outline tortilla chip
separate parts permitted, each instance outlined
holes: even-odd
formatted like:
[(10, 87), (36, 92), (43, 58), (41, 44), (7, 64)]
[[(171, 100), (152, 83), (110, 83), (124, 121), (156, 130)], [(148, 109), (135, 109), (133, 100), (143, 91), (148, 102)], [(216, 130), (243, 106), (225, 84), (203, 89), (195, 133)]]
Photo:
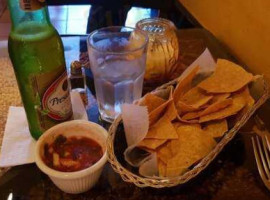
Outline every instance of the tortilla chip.
[(198, 124), (199, 123), (199, 119), (192, 119), (188, 120), (182, 119), (179, 115), (178, 119), (179, 121), (184, 123), (191, 124)]
[(246, 105), (244, 109), (243, 110), (247, 111), (255, 104), (255, 100), (253, 98), (250, 94), (249, 88), (247, 87), (246, 87), (243, 92), (246, 99)]
[(240, 120), (253, 106), (255, 102), (255, 101), (251, 95), (250, 94), (249, 89), (247, 86), (244, 90), (244, 95), (246, 100), (246, 104), (244, 108), (237, 114), (236, 121)]
[(185, 94), (191, 87), (192, 80), (193, 80), (199, 70), (199, 66), (198, 66), (194, 68), (184, 77), (184, 78), (179, 81), (174, 91), (173, 98), (175, 102), (176, 104), (184, 93)]
[(199, 125), (185, 125), (177, 128), (177, 132), (179, 137), (178, 139), (181, 143), (181, 148), (190, 149), (193, 151), (197, 151), (198, 154), (203, 157), (205, 155), (213, 148), (216, 144), (215, 140), (210, 136), (212, 135), (204, 134), (204, 133), (200, 127)]
[[(226, 99), (232, 94), (228, 93), (223, 93), (225, 94), (215, 94), (210, 101), (203, 105), (202, 104), (200, 108), (193, 107), (195, 106), (188, 105), (185, 103), (180, 101), (178, 102), (177, 103), (176, 107), (179, 114), (183, 114), (191, 112), (194, 113), (207, 108), (213, 104), (219, 101), (221, 101)], [(195, 116), (195, 114), (190, 115), (190, 114), (186, 116), (186, 118), (186, 120), (191, 119), (197, 118), (197, 116)], [(185, 119), (185, 118), (181, 118), (184, 119)]]
[(178, 139), (169, 141), (168, 144), (170, 151), (172, 154), (172, 156), (175, 156), (178, 152), (179, 147), (180, 149), (181, 141), (179, 139), (178, 137)]
[[(195, 128), (201, 129), (201, 125), (198, 123), (194, 124), (196, 123), (192, 124), (180, 122), (174, 122), (173, 125), (174, 126), (176, 130), (180, 127), (182, 126), (186, 126), (197, 127)], [(177, 133), (178, 135), (178, 132)]]
[(171, 121), (176, 118), (177, 113), (176, 112), (174, 107), (171, 106), (175, 106), (171, 103), (173, 102), (172, 96), (173, 98), (173, 86), (171, 86), (163, 90), (164, 96), (165, 94), (168, 99), (168, 100), (152, 111), (149, 115), (149, 124), (150, 128), (154, 123), (156, 123), (158, 120), (164, 113), (165, 111), (165, 114)]
[(158, 166), (159, 176), (164, 177), (166, 177), (166, 167), (167, 169), (166, 163), (165, 163), (161, 160), (159, 158), (158, 162)]
[(213, 98), (213, 96), (206, 93), (201, 89), (197, 87), (194, 87), (185, 94), (180, 98), (180, 101), (195, 108), (198, 108), (204, 105), (208, 102)]
[(164, 139), (163, 140), (159, 139), (143, 139), (138, 145), (138, 147), (145, 148), (150, 150), (154, 150), (158, 147), (165, 143), (168, 140)]
[(183, 120), (189, 120), (198, 118), (199, 116), (200, 111), (196, 111), (198, 112), (191, 112), (187, 113), (184, 115), (182, 117)]
[(178, 113), (178, 112), (175, 105), (174, 101), (171, 101), (169, 102), (164, 115), (165, 116), (171, 121), (175, 119), (176, 117), (177, 119)]
[(254, 99), (250, 94), (248, 89), (247, 93), (248, 93), (247, 105), (250, 109), (255, 103), (255, 100)]
[(184, 115), (182, 117), (183, 120), (193, 120), (200, 117), (211, 113), (216, 112), (223, 109), (232, 104), (233, 100), (231, 99), (225, 99), (218, 102), (212, 104), (208, 106), (208, 107), (203, 110), (192, 112), (187, 113)]
[(198, 86), (199, 87), (209, 93), (229, 93), (238, 91), (246, 85), (253, 80), (253, 75), (250, 73), (246, 72), (243, 68), (236, 64), (226, 60), (222, 59), (218, 59), (216, 69), (213, 75), (212, 75), (208, 78), (200, 83)]
[[(200, 124), (193, 124), (175, 123), (173, 124), (176, 129), (178, 135), (178, 139), (172, 140), (169, 143), (168, 141), (168, 146), (170, 147), (172, 154), (172, 155), (176, 155), (179, 151), (179, 147), (180, 148), (184, 145), (181, 143), (186, 142), (188, 141), (184, 138), (187, 133), (188, 134), (193, 134), (192, 132), (202, 132)], [(184, 134), (184, 137), (183, 136)]]
[(167, 162), (171, 157), (172, 159), (172, 154), (173, 156), (170, 146), (170, 141), (166, 143), (157, 148), (156, 150), (158, 158), (164, 162), (164, 163), (168, 163)]
[(167, 162), (167, 165), (166, 174), (168, 177), (177, 176), (181, 175), (188, 170), (189, 167), (197, 161), (201, 159), (201, 157), (193, 151), (189, 149), (187, 149), (181, 148), (177, 155), (176, 155)]
[(178, 112), (180, 115), (188, 112), (193, 112), (199, 110), (199, 108), (194, 107), (190, 105), (188, 105), (181, 101), (178, 101), (176, 104), (176, 108)]
[(218, 120), (223, 119), (230, 116), (237, 114), (241, 109), (243, 109), (246, 104), (246, 98), (244, 90), (239, 91), (241, 92), (236, 93), (232, 96), (232, 100), (233, 100), (232, 104), (223, 109), (216, 112), (211, 113), (200, 117), (199, 122), (201, 123), (214, 120)]
[[(178, 115), (178, 112), (175, 105), (174, 101), (173, 100), (169, 102), (164, 115), (165, 116), (171, 121), (175, 119)], [(170, 97), (168, 98), (172, 99), (173, 97), (173, 89), (172, 87)]]
[(150, 113), (155, 109), (166, 102), (165, 100), (157, 96), (150, 93), (149, 93), (145, 95), (144, 99), (141, 103), (140, 105), (145, 106), (147, 107), (148, 111), (148, 113)]
[(176, 129), (181, 126), (184, 126), (185, 124), (186, 123), (178, 122), (173, 122), (173, 125), (175, 128)]
[(207, 123), (207, 125), (202, 129), (206, 132), (207, 132), (215, 138), (222, 137), (227, 130), (228, 132), (228, 127), (227, 120), (225, 119), (221, 120), (220, 120), (212, 122)]
[(231, 93), (224, 93), (220, 94), (214, 94), (213, 98), (211, 99), (209, 103), (211, 104), (227, 99), (229, 96), (230, 98)]
[(230, 97), (229, 99), (225, 99), (217, 102), (215, 103), (214, 103), (204, 110), (202, 111), (198, 114), (200, 117), (203, 116), (208, 115), (208, 114), (216, 112), (223, 109), (227, 107), (233, 103), (233, 101)]
[(174, 127), (169, 119), (165, 116), (164, 116), (158, 120), (158, 122), (151, 127), (150, 128), (145, 138), (148, 139), (177, 139), (178, 137), (177, 133)]
[(158, 120), (164, 112), (165, 112), (166, 108), (171, 101), (174, 101), (172, 100), (173, 99), (169, 100), (164, 103), (150, 113), (149, 114), (149, 126), (151, 126), (158, 121)]
[[(167, 165), (166, 172), (166, 176), (169, 177), (173, 177), (178, 176), (182, 174), (188, 170), (188, 168), (185, 168), (177, 166), (172, 166), (171, 163), (178, 163), (177, 161), (179, 160), (173, 161), (175, 160), (170, 160), (172, 161), (168, 164), (170, 165)], [(177, 159), (179, 159), (178, 157)], [(188, 157), (187, 159), (189, 159)], [(187, 162), (189, 162), (188, 160)]]
[(194, 126), (189, 125), (185, 125), (177, 127), (177, 132), (179, 136), (178, 140), (171, 140), (171, 146), (173, 153), (174, 157), (167, 161), (167, 176), (180, 175), (193, 164), (197, 161), (201, 159), (209, 153), (213, 149), (216, 144), (215, 140), (211, 136), (210, 134), (206, 134), (198, 125)]

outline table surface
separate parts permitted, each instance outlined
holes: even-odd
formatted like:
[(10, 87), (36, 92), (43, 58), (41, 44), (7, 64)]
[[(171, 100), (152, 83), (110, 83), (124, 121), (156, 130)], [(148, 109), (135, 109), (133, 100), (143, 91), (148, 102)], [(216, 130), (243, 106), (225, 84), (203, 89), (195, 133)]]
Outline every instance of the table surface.
[[(114, 172), (108, 163), (106, 165), (98, 184), (92, 189), (85, 193), (77, 195), (70, 195), (62, 192), (52, 183), (48, 177), (44, 174), (33, 164), (14, 167), (12, 168), (0, 178), (0, 200), (5, 199), (33, 199), (37, 200), (72, 199), (84, 200), (89, 199), (96, 199), (100, 200), (105, 199), (157, 199), (206, 200), (240, 200), (244, 199), (255, 200), (265, 200), (270, 199), (270, 194), (263, 184), (259, 176), (255, 162), (250, 137), (254, 134), (242, 131), (231, 141), (214, 161), (210, 165), (210, 166), (197, 177), (184, 185), (163, 189), (139, 188), (130, 183), (125, 183), (118, 174)], [(181, 65), (179, 65), (179, 73), (195, 60), (203, 51), (207, 46), (215, 58), (223, 58), (235, 60), (215, 38), (208, 32), (202, 29), (190, 29), (178, 31), (179, 42), (180, 44)], [(86, 49), (85, 36), (75, 37), (63, 37), (65, 49), (65, 54), (68, 67), (71, 61), (78, 60), (86, 58)], [(98, 114), (96, 102), (94, 96), (88, 92), (88, 101), (87, 108), (89, 120), (101, 123), (98, 119)], [(257, 114), (261, 115), (265, 119), (269, 118), (270, 112), (268, 107), (264, 106)]]

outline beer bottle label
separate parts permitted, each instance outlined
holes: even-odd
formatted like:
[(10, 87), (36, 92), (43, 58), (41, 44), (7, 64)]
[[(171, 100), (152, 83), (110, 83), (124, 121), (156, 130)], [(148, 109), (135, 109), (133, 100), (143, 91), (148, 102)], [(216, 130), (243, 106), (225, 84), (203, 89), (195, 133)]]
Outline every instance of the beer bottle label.
[(72, 109), (71, 104), (70, 95), (68, 87), (67, 74), (65, 71), (59, 78), (52, 83), (43, 95), (42, 102), (43, 109), (49, 110), (48, 111), (48, 116), (55, 120), (60, 121), (62, 121), (68, 119), (72, 113)]
[(22, 9), (26, 11), (32, 11), (40, 9), (45, 6), (45, 0), (20, 0), (20, 5), (21, 9)]
[(41, 128), (45, 130), (53, 126), (62, 121), (66, 120), (71, 119), (72, 115), (72, 108), (69, 90), (67, 76), (67, 72), (62, 70), (65, 67), (60, 67), (60, 69), (55, 71), (31, 76), (32, 87), (34, 91), (35, 97), (35, 109), (37, 113), (39, 123)]

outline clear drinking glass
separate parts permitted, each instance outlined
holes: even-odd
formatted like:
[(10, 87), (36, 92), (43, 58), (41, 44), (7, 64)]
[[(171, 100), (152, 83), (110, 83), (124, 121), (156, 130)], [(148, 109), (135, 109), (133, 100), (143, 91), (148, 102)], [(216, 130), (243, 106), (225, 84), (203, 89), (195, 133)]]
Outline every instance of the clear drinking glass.
[(94, 80), (99, 110), (102, 119), (107, 121), (112, 122), (121, 111), (121, 104), (126, 103), (131, 103), (141, 97), (142, 93), (143, 81), (145, 70), (146, 56), (148, 37), (146, 34), (139, 30), (127, 27), (107, 27), (95, 31), (90, 34), (87, 41), (90, 64), (91, 69), (94, 76)]

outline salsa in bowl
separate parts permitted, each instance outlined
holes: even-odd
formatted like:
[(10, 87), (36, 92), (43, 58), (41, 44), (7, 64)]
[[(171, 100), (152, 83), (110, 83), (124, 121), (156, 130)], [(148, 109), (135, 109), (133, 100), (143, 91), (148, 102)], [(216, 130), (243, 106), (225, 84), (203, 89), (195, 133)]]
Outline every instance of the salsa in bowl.
[(92, 139), (84, 136), (76, 136), (66, 137), (60, 133), (56, 138), (51, 144), (45, 142), (44, 149), (44, 153), (42, 157), (43, 162), (49, 167), (58, 171), (67, 172), (73, 172), (82, 170), (87, 168), (95, 164), (102, 157), (103, 153), (102, 147), (99, 144), (99, 143)]
[(72, 120), (74, 121), (65, 122), (55, 126), (46, 131), (39, 139), (36, 144), (35, 157), (36, 163), (40, 170), (49, 176), (56, 186), (65, 192), (70, 193), (80, 193), (88, 190), (96, 184), (102, 172), (102, 170), (107, 160), (107, 151), (106, 147), (107, 131), (98, 124), (82, 120)]

